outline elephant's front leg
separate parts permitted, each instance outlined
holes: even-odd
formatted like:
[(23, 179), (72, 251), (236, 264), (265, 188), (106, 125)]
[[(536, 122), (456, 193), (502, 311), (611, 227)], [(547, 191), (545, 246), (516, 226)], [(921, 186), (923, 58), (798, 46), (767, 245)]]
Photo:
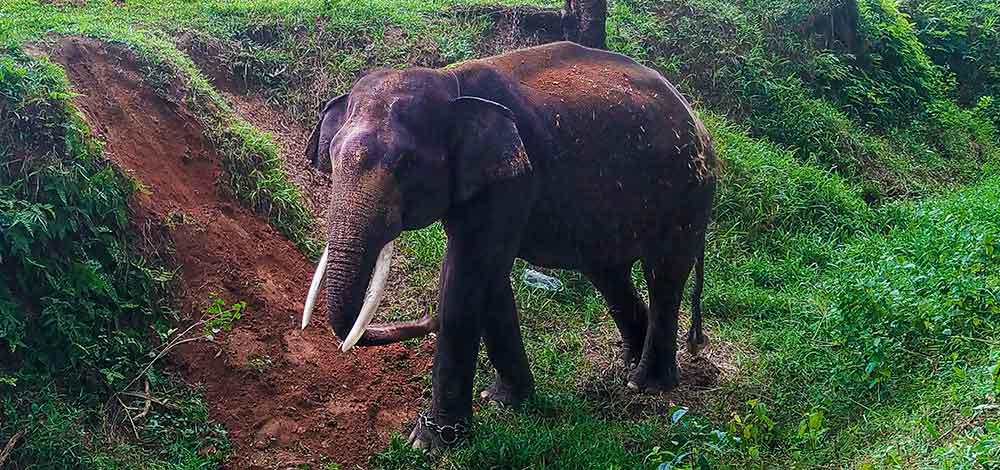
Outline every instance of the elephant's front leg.
[(451, 445), (463, 436), (471, 425), (473, 381), (482, 328), (482, 314), (486, 311), (490, 292), (497, 278), (509, 276), (514, 254), (501, 254), (494, 251), (479, 251), (480, 243), (470, 243), (449, 233), (449, 243), (439, 280), (439, 330), (433, 368), (432, 402), (430, 410), (420, 416), (410, 438), (411, 444), (418, 448), (430, 448)]

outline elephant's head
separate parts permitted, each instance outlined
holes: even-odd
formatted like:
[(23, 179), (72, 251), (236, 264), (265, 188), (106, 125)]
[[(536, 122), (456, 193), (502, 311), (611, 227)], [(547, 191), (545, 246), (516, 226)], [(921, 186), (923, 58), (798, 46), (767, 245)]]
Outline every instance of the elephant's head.
[(456, 207), (476, 197), (488, 186), (532, 171), (511, 111), (496, 102), (461, 95), (459, 78), (451, 72), (426, 69), (408, 69), (403, 71), (379, 70), (360, 79), (348, 93), (330, 100), (323, 108), (306, 150), (306, 159), (331, 174), (328, 244), (313, 280), (302, 321), (305, 328), (324, 274), (327, 280), (329, 318), (335, 332), (342, 340), (344, 352), (356, 345), (383, 344), (425, 334), (436, 328), (436, 321), (426, 316), (421, 321), (369, 327), (385, 286), (394, 241), (402, 231), (423, 228), (444, 217)]

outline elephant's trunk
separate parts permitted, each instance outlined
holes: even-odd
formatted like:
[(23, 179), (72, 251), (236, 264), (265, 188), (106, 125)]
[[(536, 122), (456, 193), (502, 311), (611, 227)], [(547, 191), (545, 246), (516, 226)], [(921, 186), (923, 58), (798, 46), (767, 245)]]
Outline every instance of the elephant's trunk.
[[(360, 340), (367, 327), (372, 320), (383, 295), (390, 268), (394, 242), (390, 241), (380, 249), (373, 272), (369, 277), (370, 281), (368, 282), (363, 304), (358, 315), (346, 337), (338, 330), (338, 336), (343, 337), (342, 351), (347, 352)], [(336, 293), (331, 282), (330, 292)], [(333, 312), (331, 310), (331, 321), (334, 321)]]
[(437, 322), (426, 316), (418, 321), (369, 326), (384, 292), (389, 272), (394, 242), (381, 235), (388, 231), (384, 220), (359, 224), (351, 218), (368, 211), (353, 205), (345, 210), (331, 209), (331, 215), (338, 214), (338, 220), (332, 220), (329, 241), (313, 279), (303, 315), (302, 329), (308, 324), (323, 276), (326, 275), (329, 319), (337, 336), (343, 340), (341, 349), (346, 352), (356, 345), (363, 346), (387, 344), (425, 335), (437, 329)]

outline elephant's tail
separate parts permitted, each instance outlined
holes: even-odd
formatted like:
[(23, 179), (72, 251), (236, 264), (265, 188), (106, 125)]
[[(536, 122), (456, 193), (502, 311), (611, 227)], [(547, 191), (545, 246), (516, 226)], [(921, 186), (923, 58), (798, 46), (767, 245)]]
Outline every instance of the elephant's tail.
[(687, 337), (687, 344), (689, 352), (693, 356), (697, 355), (709, 344), (708, 336), (704, 334), (702, 323), (701, 298), (704, 282), (704, 250), (697, 258), (695, 266), (695, 282), (692, 293), (691, 306), (691, 322)]

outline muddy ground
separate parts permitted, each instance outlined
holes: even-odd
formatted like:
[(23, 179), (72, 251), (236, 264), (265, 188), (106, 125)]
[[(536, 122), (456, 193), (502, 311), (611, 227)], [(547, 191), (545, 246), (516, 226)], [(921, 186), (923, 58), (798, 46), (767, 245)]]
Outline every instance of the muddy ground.
[[(220, 335), (218, 343), (196, 342), (184, 345), (171, 356), (171, 366), (203, 389), (213, 418), (226, 426), (234, 450), (230, 468), (274, 468), (333, 461), (347, 467), (364, 466), (370, 453), (384, 446), (391, 431), (402, 431), (421, 406), (422, 378), (430, 365), (432, 344), (429, 340), (415, 350), (399, 345), (340, 353), (331, 331), (320, 315), (305, 332), (297, 327), (314, 265), (262, 218), (237, 203), (219, 184), (223, 172), (219, 158), (195, 117), (181, 104), (163, 99), (143, 84), (140, 66), (129, 52), (90, 39), (66, 38), (48, 53), (53, 61), (63, 65), (78, 97), (73, 100), (96, 136), (106, 143), (106, 155), (142, 185), (133, 202), (134, 226), (164, 227), (179, 271), (176, 289), (177, 306), (187, 318), (199, 318), (213, 291), (230, 302), (245, 300), (249, 309), (231, 332)], [(322, 298), (316, 310), (323, 311)]]

